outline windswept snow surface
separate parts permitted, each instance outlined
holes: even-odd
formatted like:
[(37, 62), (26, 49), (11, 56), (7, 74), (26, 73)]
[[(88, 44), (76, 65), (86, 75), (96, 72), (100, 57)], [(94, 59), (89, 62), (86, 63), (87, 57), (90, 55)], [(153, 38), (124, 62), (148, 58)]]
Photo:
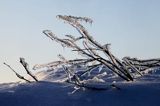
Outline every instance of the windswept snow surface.
[[(75, 85), (64, 82), (67, 78), (67, 76), (61, 67), (57, 69), (53, 70), (49, 70), (38, 72), (36, 75), (40, 81), (41, 82), (25, 83), (16, 83), (0, 84), (0, 106), (160, 106), (160, 99), (159, 101), (160, 93), (160, 69), (148, 70), (143, 74), (147, 74), (142, 77), (136, 77), (134, 82), (125, 82), (110, 71), (108, 70), (109, 71), (104, 70), (98, 71), (98, 68), (96, 68), (90, 73), (85, 74), (83, 77), (84, 81), (89, 84), (96, 83), (94, 84), (99, 83), (101, 84), (97, 86), (106, 86), (107, 90), (97, 90), (87, 89), (81, 88), (75, 91)], [(114, 83), (117, 87), (121, 88), (119, 89), (113, 88), (107, 85)], [(77, 69), (77, 73), (81, 74), (79, 73), (84, 69)], [(99, 75), (95, 77), (96, 76), (98, 72)], [(90, 79), (85, 79), (88, 78)]]

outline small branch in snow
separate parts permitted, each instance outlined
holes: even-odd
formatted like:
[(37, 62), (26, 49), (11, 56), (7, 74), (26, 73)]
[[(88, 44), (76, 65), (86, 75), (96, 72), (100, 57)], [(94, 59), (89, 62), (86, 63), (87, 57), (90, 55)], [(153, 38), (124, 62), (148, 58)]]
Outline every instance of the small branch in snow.
[(26, 82), (30, 83), (32, 82), (28, 80), (16, 72), (11, 66), (4, 62), (3, 64), (7, 66), (9, 68), (15, 73), (17, 77), (21, 79), (26, 81)]
[(29, 66), (28, 63), (26, 63), (24, 58), (20, 58), (20, 63), (22, 64), (26, 71), (28, 75), (30, 75), (37, 83), (38, 81), (38, 79), (33, 75), (32, 74), (29, 70)]

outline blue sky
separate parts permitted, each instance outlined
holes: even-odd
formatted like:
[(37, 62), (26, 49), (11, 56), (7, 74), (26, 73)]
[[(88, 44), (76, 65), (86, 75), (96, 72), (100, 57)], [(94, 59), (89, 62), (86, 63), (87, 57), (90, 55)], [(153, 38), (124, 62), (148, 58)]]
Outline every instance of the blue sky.
[(69, 58), (74, 57), (67, 49), (64, 50), (61, 46), (53, 42), (45, 36), (42, 32), (43, 30), (47, 29), (51, 30), (59, 36), (67, 34), (78, 34), (75, 30), (61, 21), (56, 19), (56, 15), (62, 14), (63, 15), (86, 16), (92, 18), (94, 21), (93, 26), (87, 25), (88, 29), (93, 36), (98, 41), (102, 43), (111, 43), (111, 50), (117, 57), (121, 58), (124, 56), (128, 56), (142, 58), (156, 58), (160, 57), (159, 41), (160, 37), (160, 13), (159, 15), (160, 7), (160, 0), (0, 0), (0, 49), (1, 47), (0, 56), (0, 82), (6, 82), (13, 81), (17, 80), (16, 76), (6, 67), (2, 63), (6, 62), (12, 66), (15, 70), (23, 75), (25, 75), (23, 68), (19, 63), (19, 57), (24, 57), (30, 64), (31, 69), (34, 64), (42, 63), (46, 63), (52, 61), (57, 60), (57, 54), (60, 53)]

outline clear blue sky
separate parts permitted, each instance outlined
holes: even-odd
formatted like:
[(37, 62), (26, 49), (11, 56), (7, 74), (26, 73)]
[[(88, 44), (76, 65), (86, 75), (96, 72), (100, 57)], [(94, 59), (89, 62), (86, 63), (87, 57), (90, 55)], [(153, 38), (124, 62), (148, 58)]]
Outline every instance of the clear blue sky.
[(15, 75), (6, 67), (2, 63), (6, 62), (12, 66), (15, 70), (24, 75), (25, 75), (23, 68), (19, 63), (19, 57), (25, 57), (28, 62), (31, 68), (35, 64), (41, 63), (45, 63), (56, 60), (56, 56), (60, 53), (70, 57), (74, 57), (68, 52), (62, 48), (58, 44), (54, 43), (41, 32), (46, 29), (50, 29), (58, 35), (62, 36), (62, 35), (71, 33), (73, 34), (77, 34), (74, 29), (65, 24), (56, 18), (56, 15), (60, 14), (65, 15), (86, 16), (91, 18), (95, 21), (92, 26), (87, 26), (93, 37), (102, 43), (111, 43), (111, 50), (114, 54), (120, 58), (124, 56), (128, 56), (142, 58), (155, 58), (160, 57), (160, 47), (159, 49), (160, 41), (160, 0), (0, 0), (0, 60), (0, 82), (6, 82), (13, 81), (17, 80)]

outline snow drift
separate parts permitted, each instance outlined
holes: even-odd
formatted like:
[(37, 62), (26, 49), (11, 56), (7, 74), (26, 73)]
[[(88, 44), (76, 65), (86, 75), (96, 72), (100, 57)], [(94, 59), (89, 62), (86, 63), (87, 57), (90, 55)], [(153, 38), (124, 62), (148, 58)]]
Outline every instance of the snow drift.
[[(81, 88), (75, 91), (75, 86), (76, 85), (65, 82), (64, 81), (67, 77), (65, 73), (62, 69), (63, 68), (57, 68), (59, 69), (45, 71), (41, 71), (36, 74), (40, 81), (41, 82), (23, 83), (16, 83), (0, 84), (0, 105), (3, 106), (65, 106), (63, 105), (70, 106), (124, 106), (159, 106), (160, 102), (159, 100), (160, 94), (160, 75), (159, 70), (151, 70), (147, 72), (151, 74), (144, 75), (144, 76), (140, 78), (137, 78), (135, 82), (116, 81), (117, 77), (116, 75), (112, 74), (109, 72), (105, 74), (104, 75), (109, 77), (104, 78), (102, 79), (109, 82), (105, 84), (102, 86), (106, 86), (110, 83), (113, 83), (121, 89), (116, 89), (108, 86), (106, 90), (94, 90), (81, 87)], [(98, 71), (95, 69), (91, 73), (90, 77), (93, 74), (97, 74)], [(102, 69), (101, 73), (104, 73)], [(92, 79), (95, 80), (95, 78)], [(101, 76), (104, 77), (103, 75)]]

